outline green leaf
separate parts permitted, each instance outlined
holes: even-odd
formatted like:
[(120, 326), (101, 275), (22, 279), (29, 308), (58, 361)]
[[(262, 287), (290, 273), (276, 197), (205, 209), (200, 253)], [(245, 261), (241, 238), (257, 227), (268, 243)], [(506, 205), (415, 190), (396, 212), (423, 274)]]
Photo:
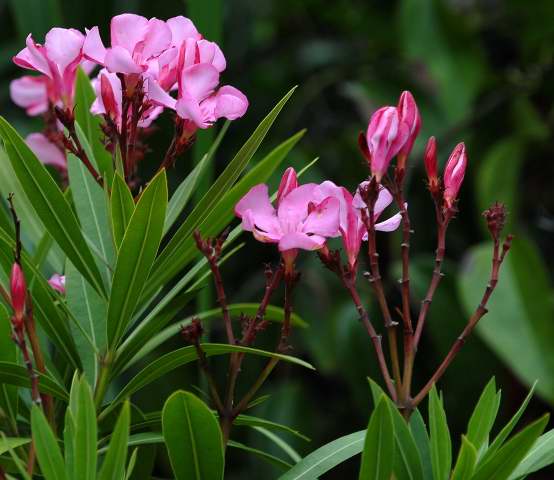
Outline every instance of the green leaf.
[(292, 428), (285, 425), (268, 420), (253, 416), (242, 414), (235, 419), (234, 424), (236, 426), (241, 426), (241, 425), (253, 427), (263, 427), (264, 429), (271, 430), (279, 431), (291, 434), (305, 441), (310, 441), (310, 439), (296, 430)]
[(65, 468), (66, 472), (71, 476), (73, 476), (75, 469), (75, 421), (73, 417), (72, 410), (69, 408), (67, 408), (65, 413), (63, 434), (64, 438), (64, 446)]
[(294, 448), (291, 447), (287, 442), (277, 435), (263, 427), (257, 426), (253, 426), (254, 430), (258, 432), (267, 438), (280, 449), (295, 463), (301, 460), (301, 458)]
[[(550, 402), (554, 402), (554, 351), (551, 346), (554, 335), (554, 303), (552, 299), (553, 289), (547, 272), (536, 246), (523, 235), (517, 235), (511, 249), (504, 262), (497, 287), (487, 306), (489, 313), (479, 322), (476, 331), (492, 349), (511, 369), (522, 382), (530, 386), (538, 379), (537, 390), (539, 394)], [(476, 308), (480, 301), (490, 276), (491, 255), (492, 249), (490, 244), (483, 244), (471, 249), (464, 263), (465, 267), (458, 278), (458, 292), (468, 315)]]
[(81, 360), (84, 372), (90, 384), (95, 386), (98, 374), (98, 354), (103, 351), (106, 345), (106, 324), (107, 302), (96, 293), (73, 266), (69, 261), (65, 270), (66, 279), (66, 298), (68, 307), (79, 326), (72, 324), (72, 332)]
[[(187, 346), (166, 354), (158, 358), (147, 366), (131, 379), (119, 393), (111, 402), (109, 407), (101, 413), (103, 418), (115, 405), (150, 383), (176, 368), (194, 361), (198, 359), (196, 350), (194, 346)], [(206, 343), (201, 345), (202, 349), (207, 357), (235, 352), (239, 352), (249, 354), (265, 357), (274, 358), (302, 366), (311, 369), (315, 369), (310, 364), (300, 359), (291, 356), (274, 353), (247, 347), (224, 344), (214, 344)]]
[(81, 232), (80, 227), (74, 214), (64, 195), (46, 169), (36, 157), (20, 136), (4, 118), (0, 116), (0, 134), (4, 141), (13, 168), (29, 200), (45, 227), (75, 266), (101, 295), (105, 295), (104, 287), (100, 273), (90, 250)]
[(394, 453), (394, 428), (390, 408), (386, 398), (382, 396), (372, 414), (369, 423), (366, 433), (359, 477), (360, 480), (370, 479), (381, 480), (389, 480), (393, 471)]
[(31, 439), (27, 438), (23, 438), (7, 437), (3, 436), (0, 440), (0, 455), (2, 455), (10, 450), (10, 449), (14, 449), (23, 445), (30, 443)]
[(513, 437), (503, 446), (486, 462), (479, 464), (472, 480), (507, 480), (516, 468), (525, 457), (543, 431), (548, 421), (549, 415), (547, 414), (532, 423)]
[(366, 430), (362, 430), (342, 437), (331, 442), (310, 453), (283, 475), (279, 477), (279, 480), (313, 480), (321, 476), (331, 470), (338, 465), (363, 451)]
[(102, 465), (99, 475), (99, 480), (121, 479), (124, 475), (128, 449), (127, 446), (129, 436), (130, 420), (130, 406), (129, 402), (125, 402), (112, 434), (109, 446)]
[(90, 112), (90, 108), (96, 97), (96, 96), (89, 77), (82, 69), (78, 69), (75, 90), (75, 116), (77, 123), (81, 128), (91, 148), (97, 169), (106, 182), (111, 181), (113, 174), (113, 166), (111, 154), (106, 149), (102, 141), (104, 134), (101, 127), (103, 121), (101, 116), (94, 115)]
[(113, 187), (110, 202), (110, 208), (112, 228), (115, 246), (119, 250), (122, 241), (126, 230), (135, 208), (134, 200), (129, 188), (119, 173), (116, 173), (113, 182)]
[(74, 466), (75, 478), (86, 480), (96, 480), (97, 451), (96, 447), (97, 439), (97, 435), (96, 412), (91, 390), (86, 380), (82, 378), (79, 383), (78, 388), (78, 396), (76, 412), (74, 412), (75, 418), (75, 435)]
[(164, 284), (181, 270), (195, 255), (192, 235), (195, 229), (204, 221), (206, 214), (216, 207), (218, 203), (233, 185), (247, 165), (265, 137), (278, 115), (294, 91), (296, 87), (288, 92), (285, 96), (262, 121), (251, 136), (196, 206), (161, 253), (152, 270), (152, 279), (145, 293), (147, 297), (157, 291), (160, 286)]
[(509, 478), (509, 480), (517, 480), (553, 464), (554, 462), (554, 430), (551, 430), (540, 436), (524, 458), (514, 471)]
[(425, 479), (433, 479), (432, 470), (432, 466), (430, 448), (430, 442), (426, 426), (422, 416), (418, 409), (414, 409), (410, 418), (409, 427), (419, 452), (419, 454), (423, 469), (423, 475)]
[(229, 440), (228, 446), (234, 448), (238, 449), (255, 456), (265, 461), (270, 464), (282, 469), (287, 470), (293, 466), (280, 458), (258, 449), (250, 447), (236, 441)]
[[(25, 367), (10, 362), (0, 361), (0, 383), (4, 383), (10, 385), (15, 385), (23, 387), (30, 388), (31, 386), (28, 373)], [(45, 394), (51, 395), (62, 400), (67, 400), (69, 396), (66, 390), (52, 377), (38, 373), (39, 379), (39, 390)]]
[(44, 415), (41, 409), (33, 404), (31, 411), (31, 425), (37, 458), (43, 475), (46, 480), (67, 480), (64, 461), (57, 440)]
[[(18, 354), (16, 345), (12, 338), (12, 330), (10, 316), (9, 312), (4, 305), (0, 304), (0, 361), (12, 363), (17, 363), (18, 359)], [(5, 384), (0, 381), (0, 408), (6, 417), (6, 421), (10, 423), (13, 431), (17, 431), (16, 427), (18, 408), (18, 391), (17, 386)]]
[(161, 171), (150, 183), (142, 194), (127, 228), (121, 246), (117, 260), (108, 308), (107, 326), (108, 334), (108, 344), (112, 346), (117, 345), (122, 337), (136, 307), (147, 280), (161, 241), (167, 203), (167, 187), (165, 171)]
[(450, 474), (452, 455), (452, 449), (450, 435), (445, 412), (441, 401), (434, 385), (429, 394), (429, 416), (430, 438), (430, 446), (433, 475), (434, 480), (447, 480)]
[(482, 393), (469, 421), (467, 433), (467, 441), (479, 452), (483, 446), (487, 446), (489, 435), (497, 415), (500, 402), (500, 392), (496, 393), (496, 385), (493, 377), (488, 383)]
[(532, 387), (522, 404), (518, 410), (506, 425), (505, 425), (489, 447), (481, 460), (484, 464), (503, 444), (513, 430), (525, 411), (529, 402), (531, 399), (536, 386), (538, 382), (535, 382)]
[(217, 421), (211, 410), (197, 397), (189, 392), (180, 391), (170, 395), (163, 408), (162, 417), (163, 435), (168, 451), (173, 471), (177, 480), (183, 480), (222, 479), (224, 471), (224, 455), (222, 435)]
[(464, 480), (472, 478), (477, 460), (477, 448), (470, 442), (466, 436), (462, 436), (462, 443), (458, 457), (450, 480)]
[(374, 405), (376, 407), (382, 397), (387, 401), (392, 417), (394, 428), (395, 449), (393, 470), (396, 478), (411, 480), (423, 480), (423, 467), (419, 452), (414, 437), (405, 420), (400, 413), (398, 409), (377, 383), (369, 379)]
[(110, 281), (111, 275), (109, 268), (113, 263), (114, 257), (113, 245), (110, 233), (106, 195), (104, 191), (93, 178), (81, 161), (70, 153), (67, 158), (68, 172), (73, 202), (79, 219), (83, 234), (94, 246), (100, 257), (97, 263), (106, 283)]

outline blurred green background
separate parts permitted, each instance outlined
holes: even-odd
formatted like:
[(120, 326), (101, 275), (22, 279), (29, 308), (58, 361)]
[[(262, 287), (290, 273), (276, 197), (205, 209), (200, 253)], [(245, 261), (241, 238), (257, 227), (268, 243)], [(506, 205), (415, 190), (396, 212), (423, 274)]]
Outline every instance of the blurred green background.
[[(99, 26), (106, 36), (110, 17), (126, 11), (164, 19), (180, 14), (189, 15), (208, 39), (220, 40), (229, 64), (223, 80), (243, 90), (252, 104), (246, 116), (232, 125), (217, 156), (217, 169), (222, 167), (266, 113), (293, 84), (300, 86), (266, 143), (265, 151), (304, 127), (309, 131), (288, 160), (298, 169), (317, 156), (320, 160), (307, 175), (311, 181), (330, 179), (352, 190), (367, 174), (357, 147), (357, 133), (366, 128), (371, 111), (384, 104), (395, 104), (402, 89), (411, 89), (420, 107), (424, 125), (410, 162), (408, 198), (414, 227), (412, 276), (415, 308), (423, 296), (432, 271), (435, 234), (432, 205), (425, 188), (421, 156), (427, 137), (436, 135), (442, 164), (457, 141), (466, 141), (470, 164), (462, 192), (459, 215), (450, 228), (444, 279), (431, 312), (418, 357), (415, 385), (420, 387), (440, 361), (480, 298), (487, 281), (489, 262), (486, 230), (480, 214), (493, 200), (505, 201), (511, 214), (508, 228), (517, 238), (488, 315), (440, 383), (455, 440), (460, 440), (471, 410), (487, 380), (495, 374), (504, 396), (501, 413), (506, 417), (515, 410), (534, 379), (539, 379), (538, 393), (527, 416), (536, 416), (554, 405), (554, 316), (552, 274), (554, 269), (553, 108), (554, 1), (522, 2), (518, 0), (358, 0), (166, 0), (155, 2), (147, 0), (0, 0), (0, 98), (2, 113), (24, 133), (40, 129), (40, 121), (29, 119), (9, 101), (8, 82), (20, 74), (10, 59), (23, 46), (28, 31), (40, 42), (45, 32), (54, 25), (79, 28)], [(257, 413), (298, 428), (313, 440), (307, 443), (290, 439), (302, 455), (337, 437), (365, 427), (371, 407), (367, 376), (380, 380), (371, 346), (341, 288), (313, 255), (301, 255), (302, 281), (296, 292), (296, 310), (311, 326), (294, 334), (294, 351), (316, 365), (318, 374), (282, 364), (262, 393), (272, 395), (257, 408)], [(264, 262), (277, 260), (274, 249), (246, 238), (246, 247), (222, 268), (233, 302), (254, 301), (262, 296)], [(138, 400), (145, 407), (158, 408), (170, 391), (202, 384), (194, 368), (165, 378)], [(244, 454), (231, 451), (228, 478), (275, 478), (278, 470)], [(395, 234), (379, 238), (383, 268), (391, 298), (396, 300), (400, 238)], [(153, 136), (146, 168), (154, 168), (172, 135), (170, 117), (164, 118)], [(189, 171), (195, 154), (189, 151), (178, 163), (172, 176), (175, 183)], [(249, 445), (261, 446), (266, 439), (237, 427), (232, 436)], [(358, 464), (350, 461), (324, 478), (355, 478)], [(163, 452), (158, 452), (154, 469), (157, 477), (169, 476)], [(261, 365), (253, 361), (244, 367), (243, 387)], [(259, 340), (269, 342), (276, 332), (270, 329)], [(140, 461), (150, 461), (146, 449)], [(201, 140), (196, 153), (207, 147)], [(547, 473), (532, 478), (553, 478)], [(220, 333), (217, 329), (210, 333), (217, 339)]]

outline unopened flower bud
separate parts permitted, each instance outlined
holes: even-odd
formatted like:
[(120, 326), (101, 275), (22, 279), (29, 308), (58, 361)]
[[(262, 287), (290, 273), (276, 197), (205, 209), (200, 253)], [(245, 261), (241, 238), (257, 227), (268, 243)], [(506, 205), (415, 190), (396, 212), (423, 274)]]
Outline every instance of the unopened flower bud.
[(293, 167), (287, 168), (282, 177), (279, 187), (277, 195), (277, 205), (281, 204), (280, 203), (290, 192), (298, 187), (297, 175)]
[(507, 212), (505, 205), (496, 201), (491, 207), (483, 212), (483, 216), (486, 218), (487, 225), (492, 237), (496, 241), (498, 240), (506, 222)]
[(467, 164), (467, 157), (465, 148), (465, 144), (461, 142), (454, 149), (450, 156), (444, 171), (444, 200), (448, 208), (451, 208), (456, 200), (463, 181)]
[(48, 280), (49, 285), (55, 290), (62, 294), (65, 294), (65, 275), (60, 275), (56, 273)]
[(12, 267), (10, 280), (11, 300), (15, 321), (19, 323), (23, 321), (25, 310), (27, 288), (23, 272), (19, 263), (15, 262)]
[(424, 154), (424, 163), (427, 175), (428, 181), (428, 186), (431, 193), (434, 197), (439, 191), (439, 181), (437, 171), (437, 146), (435, 137), (430, 137), (427, 143)]
[(409, 91), (405, 91), (401, 94), (397, 108), (399, 115), (400, 123), (406, 124), (409, 132), (407, 139), (401, 148), (398, 155), (398, 168), (405, 169), (406, 160), (412, 149), (421, 127), (421, 118), (414, 98)]
[(186, 342), (192, 344), (198, 344), (203, 333), (203, 328), (199, 319), (194, 318), (190, 324), (181, 328), (181, 333)]
[(397, 108), (389, 106), (377, 110), (372, 116), (369, 123), (366, 135), (368, 149), (371, 156), (371, 172), (379, 183), (387, 170), (391, 160), (400, 150), (404, 145), (410, 133), (407, 124), (401, 122)]

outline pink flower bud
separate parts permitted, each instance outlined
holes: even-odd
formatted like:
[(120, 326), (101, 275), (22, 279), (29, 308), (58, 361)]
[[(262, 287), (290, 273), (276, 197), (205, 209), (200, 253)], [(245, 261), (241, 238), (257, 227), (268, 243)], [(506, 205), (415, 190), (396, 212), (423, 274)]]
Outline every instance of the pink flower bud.
[(13, 264), (11, 272), (10, 282), (11, 296), (11, 301), (15, 320), (19, 323), (23, 321), (25, 310), (26, 296), (27, 288), (23, 272), (20, 265), (17, 262)]
[(372, 116), (366, 134), (368, 149), (371, 156), (371, 172), (376, 178), (379, 183), (386, 172), (392, 158), (398, 153), (405, 143), (410, 133), (407, 124), (401, 122), (397, 108), (389, 106), (380, 108)]
[(62, 294), (65, 294), (65, 275), (60, 275), (56, 273), (48, 280), (49, 285), (55, 290)]
[(408, 138), (402, 147), (399, 153), (399, 159), (404, 164), (412, 149), (421, 127), (421, 118), (415, 101), (412, 95), (409, 91), (405, 91), (401, 94), (397, 108), (399, 115), (400, 122), (406, 124), (409, 130)]
[(279, 187), (277, 195), (277, 205), (281, 204), (280, 203), (290, 192), (298, 187), (297, 175), (293, 167), (287, 168), (282, 177)]
[(444, 194), (444, 200), (448, 208), (451, 208), (456, 200), (463, 181), (467, 164), (467, 157), (465, 149), (465, 144), (462, 142), (455, 147), (448, 160), (444, 173), (444, 185), (445, 189)]
[(424, 163), (427, 175), (429, 189), (433, 195), (434, 194), (437, 193), (439, 188), (439, 183), (437, 171), (437, 146), (435, 137), (431, 136), (429, 139), (426, 146), (424, 154)]
[(116, 100), (114, 92), (108, 76), (104, 74), (100, 74), (100, 91), (103, 104), (106, 114), (113, 120), (111, 121), (117, 122), (120, 114), (119, 111), (119, 106)]

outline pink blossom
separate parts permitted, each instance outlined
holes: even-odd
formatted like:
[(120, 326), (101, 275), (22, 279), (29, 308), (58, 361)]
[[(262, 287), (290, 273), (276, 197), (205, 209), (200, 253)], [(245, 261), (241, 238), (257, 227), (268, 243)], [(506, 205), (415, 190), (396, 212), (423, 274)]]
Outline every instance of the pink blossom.
[(185, 66), (185, 45), (181, 48), (180, 57), (180, 68), (178, 72), (178, 94), (176, 99), (170, 96), (155, 79), (149, 79), (147, 83), (147, 95), (151, 102), (175, 110), (182, 119), (190, 121), (198, 128), (205, 129), (209, 127), (218, 119), (223, 117), (232, 120), (242, 117), (248, 108), (248, 101), (245, 95), (234, 87), (225, 85), (217, 89), (219, 82), (219, 71), (215, 66), (209, 63), (197, 63), (190, 66)]
[(406, 142), (410, 134), (409, 126), (406, 123), (401, 121), (397, 107), (386, 106), (379, 109), (372, 116), (367, 130), (366, 137), (368, 150), (371, 157), (371, 171), (379, 183), (386, 172), (393, 157), (397, 155)]
[[(314, 197), (316, 201), (323, 197), (331, 196), (335, 198), (339, 201), (340, 209), (340, 214), (339, 229), (345, 251), (351, 268), (355, 267), (362, 241), (367, 239), (367, 229), (362, 219), (361, 210), (367, 208), (359, 192), (360, 187), (364, 187), (368, 182), (363, 182), (358, 188), (354, 198), (349, 191), (343, 187), (338, 186), (330, 181), (325, 181), (316, 188), (314, 193)], [(377, 220), (382, 213), (392, 202), (392, 196), (388, 190), (381, 186), (378, 198), (376, 202), (374, 216)], [(378, 231), (382, 231), (389, 232), (397, 229), (401, 221), (401, 215), (399, 213), (384, 221), (376, 223), (374, 228)]]
[(46, 112), (49, 106), (49, 94), (48, 89), (51, 82), (44, 74), (40, 76), (23, 76), (18, 79), (14, 80), (10, 83), (10, 95), (14, 103), (20, 107), (25, 108), (28, 115), (33, 116), (39, 115)]
[(171, 28), (164, 22), (155, 18), (150, 19), (134, 14), (122, 14), (112, 18), (110, 27), (111, 47), (106, 49), (101, 39), (98, 27), (87, 30), (83, 48), (83, 52), (86, 58), (98, 64), (105, 66), (110, 73), (121, 73), (129, 75), (142, 73), (146, 71), (151, 60), (157, 57), (170, 47), (172, 36)]
[(318, 185), (311, 183), (296, 187), (281, 197), (276, 210), (270, 202), (267, 185), (261, 184), (255, 186), (235, 205), (235, 214), (242, 219), (242, 226), (244, 230), (253, 232), (255, 238), (261, 242), (278, 244), (280, 252), (288, 252), (288, 256), (294, 259), (298, 249), (311, 250), (317, 250), (325, 244), (326, 238), (336, 236), (339, 228), (339, 219), (340, 209), (339, 202), (336, 198), (328, 197), (319, 202), (314, 202), (314, 192)]
[(47, 165), (50, 165), (62, 171), (66, 171), (67, 167), (67, 162), (65, 152), (61, 150), (59, 146), (53, 143), (42, 133), (32, 133), (26, 137), (26, 142), (29, 147), (41, 162)]
[(399, 156), (402, 157), (404, 162), (410, 153), (421, 128), (421, 118), (415, 100), (409, 91), (405, 91), (401, 94), (397, 108), (400, 122), (406, 124), (409, 132), (407, 139), (399, 152)]
[[(39, 88), (38, 82), (43, 82), (46, 86), (46, 93), (49, 102), (55, 105), (62, 105), (72, 109), (76, 70), (82, 60), (82, 49), (85, 36), (75, 29), (53, 28), (47, 33), (44, 45), (36, 44), (31, 35), (27, 36), (26, 47), (13, 58), (14, 63), (21, 67), (38, 72), (48, 80), (37, 80), (35, 86), (28, 80), (20, 81), (11, 87), (12, 96), (17, 104), (28, 108), (32, 107), (30, 113), (35, 114), (43, 112), (45, 101), (43, 88)], [(31, 95), (34, 99), (32, 103), (23, 99), (25, 95)]]
[(60, 275), (56, 273), (56, 274), (52, 275), (50, 279), (48, 281), (49, 285), (55, 290), (62, 294), (65, 294), (65, 279), (66, 281), (65, 275)]
[(465, 148), (465, 144), (462, 142), (455, 147), (450, 156), (446, 165), (444, 173), (444, 199), (448, 208), (451, 208), (456, 200), (463, 181), (467, 164), (467, 157)]

